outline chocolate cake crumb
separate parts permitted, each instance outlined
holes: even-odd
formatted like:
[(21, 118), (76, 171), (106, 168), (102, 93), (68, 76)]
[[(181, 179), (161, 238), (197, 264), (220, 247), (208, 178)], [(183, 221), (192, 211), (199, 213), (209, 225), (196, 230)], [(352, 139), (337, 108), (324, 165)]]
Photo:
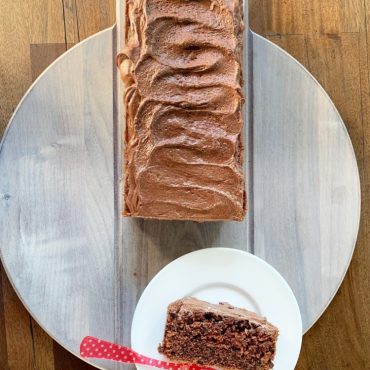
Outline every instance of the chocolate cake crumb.
[(193, 298), (185, 298), (168, 305), (167, 318), (163, 343), (158, 348), (159, 352), (172, 361), (189, 363), (231, 370), (237, 369), (250, 370), (265, 370), (272, 369), (276, 350), (276, 344), (279, 330), (265, 319), (249, 311), (234, 307), (228, 303), (212, 304)]

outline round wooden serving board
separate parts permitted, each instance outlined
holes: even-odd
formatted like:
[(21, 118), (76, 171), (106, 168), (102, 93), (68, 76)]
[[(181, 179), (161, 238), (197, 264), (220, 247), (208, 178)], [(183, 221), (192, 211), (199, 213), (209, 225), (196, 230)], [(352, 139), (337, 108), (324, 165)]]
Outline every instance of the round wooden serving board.
[[(246, 175), (248, 184), (249, 212), (244, 223), (226, 222), (211, 223), (173, 222), (120, 218), (121, 139), (122, 119), (121, 104), (122, 91), (114, 61), (117, 51), (121, 46), (123, 10), (121, 0), (118, 5), (118, 24), (94, 36), (72, 49), (48, 68), (26, 94), (13, 116), (0, 149), (0, 247), (1, 257), (10, 279), (24, 304), (39, 323), (56, 341), (78, 356), (80, 340), (87, 334), (129, 346), (131, 322), (136, 303), (149, 280), (166, 264), (185, 253), (202, 248), (215, 247), (231, 247), (249, 251), (269, 262), (283, 275), (293, 289), (300, 306), (305, 332), (320, 317), (339, 287), (350, 262), (357, 236), (360, 213), (360, 193), (359, 176), (353, 148), (342, 120), (328, 96), (313, 77), (294, 59), (276, 46), (252, 32), (246, 32), (245, 60), (247, 107), (245, 120), (246, 140)], [(110, 369), (120, 369), (126, 366), (90, 361), (95, 365)]]

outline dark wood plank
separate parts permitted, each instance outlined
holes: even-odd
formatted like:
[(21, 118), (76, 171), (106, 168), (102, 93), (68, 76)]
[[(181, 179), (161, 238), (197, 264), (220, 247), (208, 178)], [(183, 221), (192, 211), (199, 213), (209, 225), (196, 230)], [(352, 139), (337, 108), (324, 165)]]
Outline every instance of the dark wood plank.
[(79, 35), (81, 40), (95, 33), (108, 27), (112, 26), (115, 21), (115, 0), (76, 0), (77, 14)]
[[(24, 1), (20, 0), (16, 1), (4, 1), (0, 2), (0, 45), (1, 55), (6, 55), (6, 58), (1, 58), (0, 69), (0, 94), (1, 98), (0, 109), (0, 134), (1, 136), (12, 113), (17, 105), (20, 99), (31, 83), (30, 63), (29, 52), (29, 35), (27, 27), (19, 27), (22, 23), (21, 20), (28, 10)], [(8, 16), (12, 13), (12, 17)]]
[(35, 362), (35, 368), (45, 370), (54, 370), (55, 368), (54, 364), (53, 341), (36, 322), (33, 320), (31, 321), (33, 338), (33, 343)]
[[(365, 14), (366, 24), (363, 25), (364, 31), (361, 35), (360, 44), (360, 48), (362, 51), (360, 61), (361, 85), (362, 94), (363, 98), (362, 103), (363, 111), (362, 124), (364, 132), (363, 151), (362, 196), (362, 230), (364, 246), (369, 246), (370, 236), (370, 97), (370, 37), (370, 0), (365, 0)], [(370, 262), (370, 253), (368, 248), (364, 247), (363, 252), (359, 259), (363, 260), (362, 264), (353, 267), (358, 275), (363, 277), (361, 281), (363, 288), (362, 292), (370, 292), (370, 279), (368, 278)], [(370, 320), (369, 315), (366, 315), (365, 324), (365, 328), (370, 331)], [(360, 294), (357, 298), (361, 299)], [(367, 337), (370, 338), (370, 332)]]
[(24, 2), (28, 13), (23, 15), (29, 20), (24, 24), (27, 25), (29, 35), (29, 44), (46, 43), (59, 43), (64, 42), (65, 38), (63, 7), (61, 0), (33, 0), (30, 2)]
[(340, 3), (341, 28), (341, 32), (360, 32), (365, 25), (364, 12), (364, 4), (365, 4), (363, 0), (342, 0)]
[(250, 0), (250, 26), (258, 33), (265, 35), (281, 34), (282, 35), (301, 34), (303, 35), (336, 34), (340, 32), (359, 32), (364, 23), (364, 0), (327, 0), (323, 1), (317, 0)]
[(33, 339), (30, 316), (19, 300), (4, 272), (1, 266), (2, 274), (4, 309), (6, 338), (8, 363), (9, 370), (17, 370), (21, 369), (28, 370), (34, 370), (35, 362), (34, 362)]
[(5, 312), (3, 288), (3, 271), (2, 273), (3, 268), (0, 263), (0, 333), (2, 333), (0, 336), (0, 369), (2, 369), (7, 370), (8, 368), (7, 363), (8, 365), (7, 344), (6, 332), (5, 319)]
[(63, 0), (64, 11), (65, 29), (65, 38), (68, 48), (79, 42), (80, 38), (78, 26), (78, 20), (76, 0)]
[(250, 27), (260, 34), (266, 35), (281, 34), (281, 35), (302, 34), (304, 33), (305, 20), (304, 3), (305, 0), (249, 0), (250, 22)]
[(65, 52), (67, 48), (65, 43), (53, 43), (47, 44), (44, 43), (40, 44), (31, 44), (30, 47), (31, 69), (32, 80), (34, 81), (45, 69), (47, 67), (56, 59)]
[(308, 65), (308, 58), (306, 44), (306, 40), (304, 35), (272, 35), (267, 37), (268, 39), (285, 50), (289, 50), (289, 53), (300, 62), (304, 65)]
[(336, 0), (316, 1), (304, 0), (303, 4), (304, 8), (304, 12), (306, 16), (305, 21), (305, 29), (304, 33), (316, 34), (336, 34), (340, 32), (341, 22), (341, 1)]
[(55, 342), (54, 343), (54, 348), (55, 370), (90, 370), (94, 369), (94, 368), (76, 357)]
[(357, 158), (361, 161), (363, 154), (362, 102), (360, 72), (360, 35), (357, 33), (342, 33), (338, 35), (334, 35), (318, 37), (307, 36), (308, 62), (308, 67), (310, 71), (318, 80), (323, 86), (331, 97), (340, 112), (349, 132), (354, 145)]

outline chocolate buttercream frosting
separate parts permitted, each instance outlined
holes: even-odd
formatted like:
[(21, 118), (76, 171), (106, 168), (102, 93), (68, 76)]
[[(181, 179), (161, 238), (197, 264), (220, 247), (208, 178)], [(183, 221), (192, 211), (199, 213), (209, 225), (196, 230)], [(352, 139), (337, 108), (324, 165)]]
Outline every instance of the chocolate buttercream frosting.
[(125, 145), (124, 216), (177, 220), (214, 221), (219, 220), (243, 220), (245, 213), (245, 184), (242, 165), (243, 158), (242, 130), (243, 126), (242, 107), (243, 102), (241, 61), (242, 56), (243, 25), (241, 0), (126, 0), (125, 48), (118, 57), (118, 63), (125, 88), (124, 100), (126, 112)]

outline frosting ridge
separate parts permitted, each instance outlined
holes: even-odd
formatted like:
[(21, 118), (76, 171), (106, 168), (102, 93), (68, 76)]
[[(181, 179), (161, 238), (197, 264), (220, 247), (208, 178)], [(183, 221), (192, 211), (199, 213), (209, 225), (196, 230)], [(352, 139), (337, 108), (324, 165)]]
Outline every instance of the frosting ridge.
[(126, 13), (125, 48), (118, 57), (118, 63), (125, 88), (126, 125), (125, 134), (125, 202), (124, 215), (136, 217), (204, 221), (229, 220), (243, 220), (245, 213), (245, 184), (242, 165), (243, 142), (242, 133), (243, 124), (242, 109), (243, 104), (241, 63), (243, 26), (241, 0), (126, 0)]

